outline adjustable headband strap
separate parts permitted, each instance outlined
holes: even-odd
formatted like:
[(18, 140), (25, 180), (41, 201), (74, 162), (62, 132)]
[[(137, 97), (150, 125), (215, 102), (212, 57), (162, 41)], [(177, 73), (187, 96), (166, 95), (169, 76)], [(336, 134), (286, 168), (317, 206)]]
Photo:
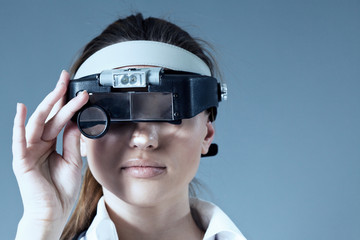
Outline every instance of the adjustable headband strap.
[(99, 73), (105, 70), (135, 65), (145, 65), (163, 67), (173, 70), (190, 72), (204, 75), (211, 76), (211, 71), (204, 61), (194, 54), (182, 48), (166, 43), (154, 41), (149, 41), (138, 40), (134, 41), (129, 41), (113, 44), (102, 49), (96, 52), (87, 59), (79, 68), (74, 77), (76, 79), (89, 75)]

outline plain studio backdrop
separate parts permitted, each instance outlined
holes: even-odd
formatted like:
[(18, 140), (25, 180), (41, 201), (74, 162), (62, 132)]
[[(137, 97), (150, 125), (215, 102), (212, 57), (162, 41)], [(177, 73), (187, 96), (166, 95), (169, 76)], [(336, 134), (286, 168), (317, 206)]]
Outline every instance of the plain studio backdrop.
[(260, 1), (253, 0), (223, 1), (122, 1), (118, 0), (6, 1), (2, 0), (0, 10), (1, 130), (0, 144), (2, 155), (0, 164), (1, 202), (0, 239), (13, 239), (23, 210), (20, 194), (12, 170), (11, 140), (13, 119), (17, 102), (26, 103), (30, 114), (46, 94), (52, 90), (62, 69), (68, 69), (79, 49), (119, 16), (125, 16), (140, 11), (146, 16), (161, 17), (172, 21), (196, 36), (206, 40), (214, 46), (220, 67), (229, 89), (229, 100), (220, 104), (215, 143), (219, 145), (219, 154), (215, 157), (203, 159), (197, 176), (204, 185), (199, 192), (199, 197), (215, 202), (229, 215), (248, 239), (286, 240), (309, 239), (359, 239), (360, 233), (360, 17), (360, 0), (294, 1), (290, 0)]

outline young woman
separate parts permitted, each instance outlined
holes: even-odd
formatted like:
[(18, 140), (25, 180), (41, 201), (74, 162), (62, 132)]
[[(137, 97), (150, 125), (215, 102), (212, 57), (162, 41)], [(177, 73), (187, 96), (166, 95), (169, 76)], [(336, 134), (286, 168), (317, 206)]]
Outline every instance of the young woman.
[[(105, 135), (95, 139), (86, 137), (81, 134), (72, 118), (89, 100), (89, 92), (83, 91), (67, 102), (66, 94), (71, 77), (78, 78), (110, 69), (149, 68), (159, 67), (177, 71), (189, 72), (211, 76), (215, 75), (215, 65), (213, 60), (203, 47), (186, 32), (175, 25), (164, 20), (153, 18), (144, 19), (140, 13), (117, 21), (107, 27), (102, 33), (87, 44), (69, 73), (63, 71), (55, 88), (38, 106), (25, 127), (26, 107), (18, 103), (13, 132), (13, 168), (19, 185), (24, 207), (24, 214), (19, 223), (16, 239), (196, 239), (245, 239), (228, 217), (217, 207), (213, 204), (189, 197), (189, 186), (197, 171), (201, 155), (207, 154), (215, 133), (212, 123), (216, 114), (216, 109), (207, 109), (190, 118), (182, 119), (180, 124), (165, 122), (128, 122), (112, 124)], [(56, 138), (64, 126), (62, 155), (56, 152)], [(79, 199), (78, 194), (81, 184), (82, 156), (87, 158), (88, 166), (83, 180)], [(71, 211), (77, 199), (77, 205), (70, 218)]]

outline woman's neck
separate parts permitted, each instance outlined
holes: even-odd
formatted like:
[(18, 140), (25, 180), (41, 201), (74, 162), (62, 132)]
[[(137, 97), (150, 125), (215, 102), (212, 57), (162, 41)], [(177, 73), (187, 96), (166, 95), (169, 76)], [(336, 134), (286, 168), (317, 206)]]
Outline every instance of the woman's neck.
[(169, 199), (157, 203), (152, 206), (135, 206), (123, 201), (104, 189), (104, 197), (108, 213), (115, 225), (119, 239), (123, 240), (132, 239), (154, 239), (158, 240), (165, 239), (192, 239), (197, 240), (202, 239), (204, 234), (203, 231), (198, 228), (191, 214), (188, 196), (186, 194)]

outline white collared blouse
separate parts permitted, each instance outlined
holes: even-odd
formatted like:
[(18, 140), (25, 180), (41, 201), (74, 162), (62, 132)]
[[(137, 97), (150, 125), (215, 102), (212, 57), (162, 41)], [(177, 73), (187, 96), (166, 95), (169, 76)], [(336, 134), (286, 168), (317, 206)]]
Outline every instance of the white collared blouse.
[[(194, 198), (190, 198), (190, 203), (191, 209), (196, 212), (199, 217), (200, 224), (205, 230), (205, 234), (203, 240), (246, 240), (246, 239), (235, 225), (225, 213), (217, 206), (209, 202)], [(118, 240), (116, 229), (114, 224), (110, 218), (106, 209), (106, 208), (103, 196), (98, 202), (97, 213), (88, 230), (79, 236), (78, 240)]]

